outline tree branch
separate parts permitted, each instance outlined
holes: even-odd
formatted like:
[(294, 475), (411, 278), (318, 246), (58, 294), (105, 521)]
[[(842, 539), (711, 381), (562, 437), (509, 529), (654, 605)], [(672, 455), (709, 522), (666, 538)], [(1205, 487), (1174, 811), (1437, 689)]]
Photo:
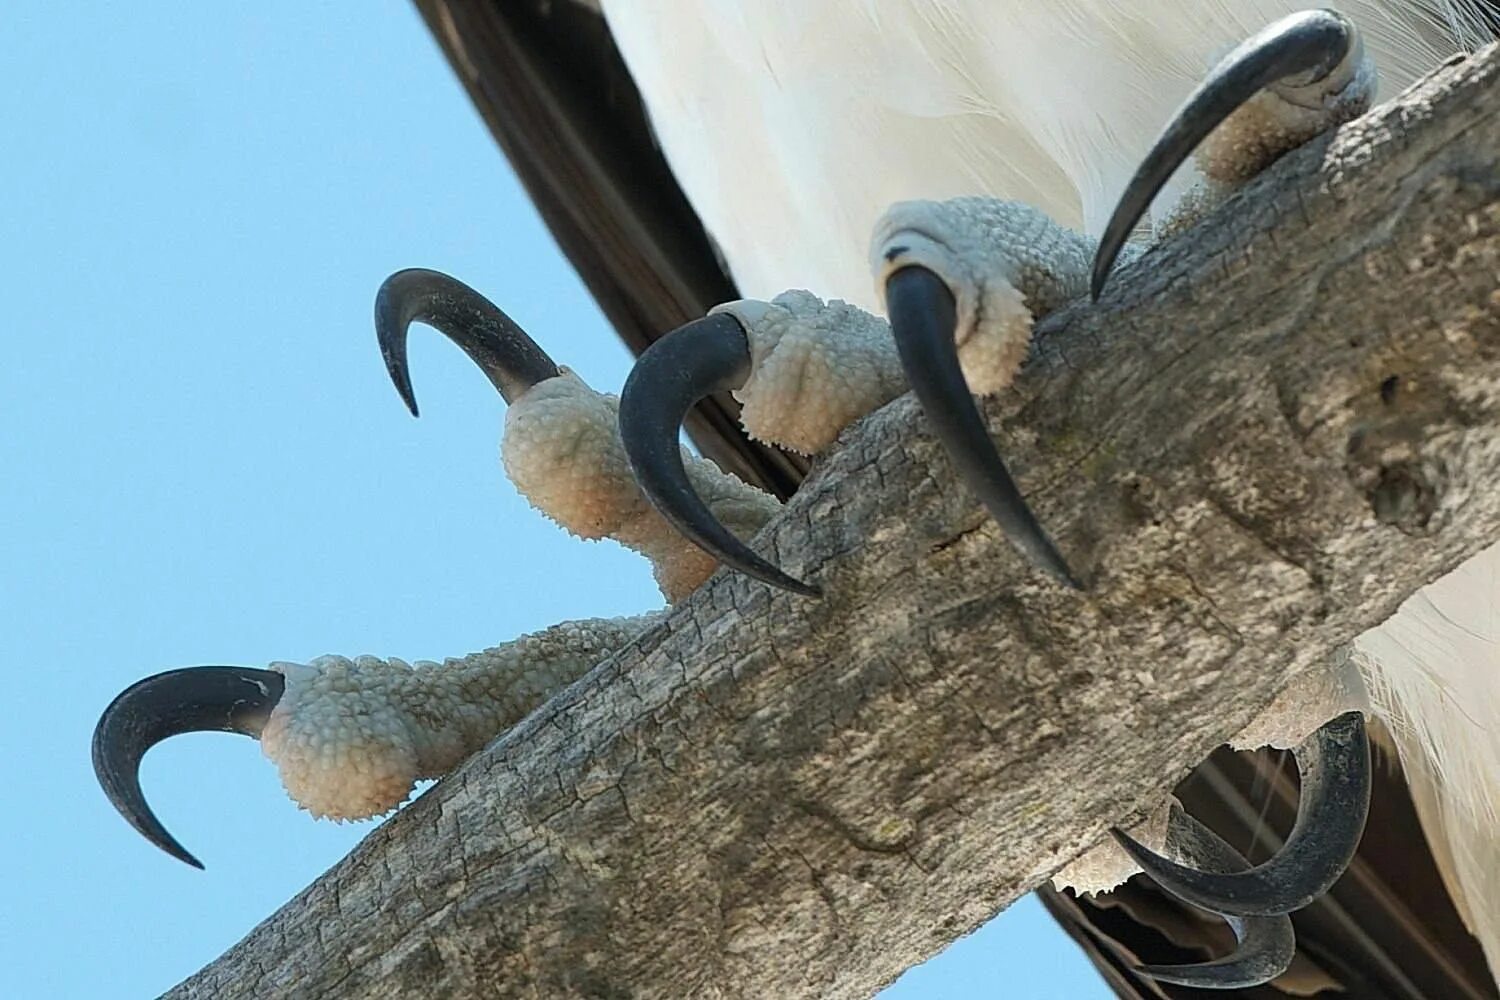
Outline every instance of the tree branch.
[(1099, 308), (1075, 307), (1049, 321), (1018, 391), (988, 405), (991, 424), (1027, 495), (1092, 589), (1066, 593), (1027, 569), (956, 481), (909, 395), (857, 424), (759, 541), (782, 567), (825, 588), (824, 600), (800, 600), (722, 572), (652, 632), (614, 656), (372, 834), (347, 858), (171, 996), (864, 996), (990, 917), (1117, 825), (1132, 822), (1294, 676), (1384, 618), (1407, 596), (1500, 535), (1500, 171), (1500, 52), (1447, 66), (1395, 103), (1292, 155), (1199, 227), (1144, 257)]

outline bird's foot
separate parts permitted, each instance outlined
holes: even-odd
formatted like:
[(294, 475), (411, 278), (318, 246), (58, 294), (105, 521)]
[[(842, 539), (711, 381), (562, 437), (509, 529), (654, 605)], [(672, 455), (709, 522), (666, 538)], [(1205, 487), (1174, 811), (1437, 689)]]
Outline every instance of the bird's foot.
[[(381, 286), (376, 305), (377, 338), (394, 384), (415, 414), (416, 410), (407, 366), (405, 342), (411, 322), (429, 323), (458, 345), (487, 374), (508, 402), (501, 448), (503, 467), (514, 486), (536, 509), (574, 535), (587, 540), (610, 538), (647, 557), (666, 600), (673, 603), (698, 587), (717, 567), (713, 559), (674, 531), (643, 497), (630, 471), (619, 431), (619, 398), (593, 390), (567, 368), (531, 360), (545, 355), (515, 323), (475, 290), (440, 272), (413, 269), (396, 273)], [(754, 535), (781, 507), (775, 499), (679, 448), (674, 436), (672, 444), (692, 483), (716, 516), (742, 537)]]
[(163, 826), (145, 800), (139, 784), (139, 763), (150, 746), (177, 734), (201, 731), (237, 732), (258, 739), (266, 756), (276, 765), (288, 796), (316, 817), (350, 821), (381, 815), (403, 803), (419, 779), (442, 776), (526, 715), (540, 703), (649, 627), (659, 615), (568, 622), (465, 657), (409, 665), (396, 658), (322, 656), (306, 664), (277, 662), (267, 670), (209, 666), (167, 671), (128, 687), (104, 712), (93, 735), (93, 760), (99, 782), (119, 813), (150, 841), (187, 864), (203, 867)]
[[(396, 659), (322, 657), (306, 665), (279, 663), (266, 670), (226, 667), (187, 668), (157, 675), (129, 687), (102, 713), (92, 747), (97, 778), (117, 810), (148, 839), (183, 861), (198, 865), (153, 815), (139, 787), (139, 760), (152, 745), (181, 732), (233, 731), (258, 738), (294, 800), (316, 815), (346, 820), (378, 815), (402, 803), (418, 778), (440, 776), (650, 624), (644, 619), (572, 622), (471, 656), (413, 668)], [(641, 496), (630, 474), (617, 428), (617, 399), (595, 392), (553, 361), (505, 314), (464, 284), (436, 272), (409, 269), (387, 279), (376, 298), (377, 339), (395, 385), (413, 413), (417, 411), (406, 363), (406, 331), (413, 321), (433, 325), (466, 351), (509, 403), (502, 452), (506, 472), (532, 505), (580, 538), (614, 538), (647, 556), (669, 601), (694, 590), (716, 568), (713, 560), (674, 532)], [(716, 515), (748, 537), (780, 508), (775, 499), (683, 452), (690, 479)]]
[(284, 678), (284, 692), (259, 733), (262, 751), (277, 767), (285, 790), (298, 805), (320, 819), (353, 820), (380, 816), (404, 802), (418, 780), (441, 777), (524, 717), (548, 697), (579, 678), (594, 665), (629, 642), (661, 617), (659, 613), (633, 617), (570, 621), (467, 656), (411, 665), (395, 658), (324, 656), (305, 664), (276, 662), (269, 668)]
[(992, 443), (969, 392), (993, 393), (1009, 385), (1029, 349), (1033, 319), (1084, 291), (1091, 244), (1024, 205), (970, 197), (942, 203), (907, 202), (891, 208), (877, 230), (871, 255), (877, 279), (886, 292), (890, 324), (841, 302), (824, 303), (805, 292), (789, 292), (771, 303), (733, 302), (665, 337), (641, 355), (620, 399), (622, 436), (641, 489), (671, 523), (725, 564), (771, 584), (809, 595), (815, 589), (772, 566), (724, 530), (698, 500), (678, 467), (675, 442), (683, 416), (697, 398), (730, 388), (744, 405), (743, 422), (750, 435), (806, 453), (823, 449), (850, 422), (898, 395), (909, 381), (957, 467), (1023, 554), (1074, 587), (1073, 575), (1026, 505)]
[(806, 596), (817, 596), (819, 590), (770, 564), (724, 526), (684, 465), (677, 435), (689, 407), (710, 393), (730, 389), (742, 404), (742, 425), (755, 438), (808, 454), (826, 447), (848, 423), (900, 394), (903, 384), (886, 325), (876, 317), (839, 301), (825, 303), (809, 293), (792, 290), (769, 302), (746, 300), (729, 303), (663, 337), (641, 355), (626, 382), (620, 400), (620, 435), (636, 480), (645, 496), (681, 535), (730, 568), (777, 587)]
[(1097, 300), (1121, 251), (1158, 192), (1182, 163), (1192, 155), (1212, 187), (1185, 202), (1184, 215), (1169, 225), (1178, 228), (1212, 204), (1218, 197), (1259, 173), (1281, 155), (1365, 112), (1373, 98), (1377, 75), (1352, 21), (1332, 10), (1313, 10), (1290, 15), (1271, 24), (1226, 55), (1179, 109), (1128, 183), (1104, 232), (1092, 267), (1091, 292)]
[(1080, 586), (1060, 553), (1032, 514), (994, 446), (971, 393), (992, 394), (1010, 385), (1029, 349), (1033, 321), (1082, 292), (1091, 245), (1084, 237), (1063, 228), (1041, 213), (1019, 203), (973, 198), (938, 203), (913, 202), (894, 205), (877, 225), (871, 252), (872, 266), (884, 293), (893, 336), (905, 373), (929, 421), (956, 468), (1012, 542), (1032, 562), (1072, 588)]

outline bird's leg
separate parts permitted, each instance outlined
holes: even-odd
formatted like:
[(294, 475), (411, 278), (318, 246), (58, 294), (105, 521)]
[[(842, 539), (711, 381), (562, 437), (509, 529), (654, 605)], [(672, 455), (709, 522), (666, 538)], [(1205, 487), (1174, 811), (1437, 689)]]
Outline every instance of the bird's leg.
[[(140, 759), (155, 742), (189, 731), (233, 731), (256, 737), (279, 769), (287, 792), (317, 816), (351, 819), (381, 814), (404, 801), (416, 779), (440, 776), (651, 624), (653, 615), (636, 618), (571, 622), (468, 657), (412, 667), (396, 659), (321, 657), (306, 664), (276, 663), (268, 670), (228, 667), (187, 668), (156, 675), (127, 688), (102, 714), (92, 743), (96, 774), (113, 804), (146, 838), (187, 863), (199, 864), (154, 817), (139, 787)], [(406, 328), (417, 320), (439, 328), (474, 360), (510, 404), (502, 452), (507, 473), (535, 507), (581, 538), (612, 537), (648, 556), (670, 601), (688, 593), (713, 571), (714, 562), (678, 536), (646, 503), (630, 478), (617, 430), (617, 400), (594, 392), (555, 363), (509, 318), (473, 290), (437, 272), (410, 270), (391, 276), (376, 298), (378, 340), (397, 389), (416, 413), (406, 362)], [(774, 499), (688, 455), (692, 481), (718, 515), (749, 536), (780, 508)]]
[(1373, 96), (1377, 76), (1353, 23), (1333, 10), (1314, 10), (1291, 15), (1268, 26), (1225, 56), (1175, 114), (1126, 187), (1105, 230), (1092, 269), (1091, 291), (1097, 299), (1122, 248), (1160, 189), (1187, 158), (1193, 155), (1211, 187), (1186, 203), (1187, 222), (1217, 198), (1260, 172), (1282, 154), (1366, 111)]
[(903, 203), (889, 210), (876, 235), (874, 257), (878, 278), (887, 290), (890, 324), (839, 301), (825, 303), (806, 292), (787, 292), (772, 302), (732, 302), (670, 334), (642, 354), (621, 395), (621, 434), (642, 491), (671, 523), (725, 564), (766, 582), (805, 594), (816, 591), (761, 559), (717, 524), (687, 483), (677, 461), (676, 441), (683, 415), (698, 398), (729, 388), (744, 405), (742, 420), (751, 436), (808, 454), (828, 446), (848, 423), (899, 395), (909, 381), (965, 478), (1026, 557), (1074, 586), (1073, 576), (1026, 506), (992, 444), (969, 396), (969, 385), (986, 394), (1008, 386), (1027, 353), (1033, 319), (1084, 290), (1092, 244), (1025, 206), (983, 199), (961, 199), (943, 203)]

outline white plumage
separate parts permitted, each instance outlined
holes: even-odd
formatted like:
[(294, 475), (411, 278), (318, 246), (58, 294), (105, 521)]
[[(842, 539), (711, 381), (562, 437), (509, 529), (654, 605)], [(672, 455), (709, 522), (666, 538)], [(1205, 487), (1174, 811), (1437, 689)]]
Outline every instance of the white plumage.
[[(872, 228), (892, 202), (979, 194), (1024, 201), (1067, 225), (1098, 235), (1128, 178), (1166, 121), (1220, 53), (1302, 4), (1282, 0), (604, 0), (604, 14), (645, 101), (667, 158), (745, 295), (768, 299), (791, 287), (881, 310), (866, 257)], [(1414, 596), (1394, 617), (1355, 644), (1377, 712), (1392, 729), (1433, 851), (1492, 966), (1500, 971), (1500, 581), (1500, 546)], [(1480, 45), (1489, 37), (1477, 5), (1469, 0), (1344, 0), (1339, 8), (1357, 24), (1381, 76), (1380, 97), (1389, 97), (1456, 51)], [(1157, 202), (1158, 217), (1196, 181), (1186, 168)]]

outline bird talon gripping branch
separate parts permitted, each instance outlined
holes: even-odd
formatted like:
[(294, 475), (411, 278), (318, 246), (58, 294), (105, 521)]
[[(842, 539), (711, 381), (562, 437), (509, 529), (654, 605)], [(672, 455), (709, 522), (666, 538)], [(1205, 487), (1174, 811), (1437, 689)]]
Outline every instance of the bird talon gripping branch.
[(718, 306), (709, 316), (674, 331), (643, 352), (621, 392), (621, 435), (642, 491), (678, 529), (730, 567), (782, 588), (809, 595), (817, 591), (772, 566), (720, 529), (687, 487), (676, 465), (676, 436), (687, 407), (712, 392), (730, 388), (744, 405), (742, 422), (752, 436), (807, 453), (823, 449), (849, 423), (895, 397), (909, 381), (962, 475), (1025, 557), (1072, 587), (1079, 582), (1035, 519), (990, 441), (970, 395), (970, 386), (986, 394), (1009, 386), (1027, 353), (1033, 320), (1083, 291), (1091, 243), (1021, 204), (968, 197), (943, 203), (911, 202), (892, 207), (876, 232), (872, 261), (886, 293), (890, 324), (843, 302), (824, 302), (805, 292), (786, 292), (770, 303), (745, 301)]
[(200, 731), (235, 732), (258, 739), (266, 756), (276, 764), (288, 796), (316, 817), (349, 820), (377, 816), (402, 804), (417, 780), (442, 776), (546, 699), (655, 622), (656, 614), (629, 618), (569, 622), (466, 657), (412, 666), (393, 658), (322, 656), (306, 664), (278, 662), (268, 670), (212, 666), (173, 670), (144, 679), (123, 691), (104, 711), (93, 735), (93, 760), (97, 778), (116, 810), (151, 842), (178, 859), (201, 869), (202, 864), (169, 834), (147, 804), (139, 785), (139, 763), (150, 746), (177, 734)]
[(1105, 229), (1092, 267), (1091, 294), (1097, 300), (1120, 252), (1159, 191), (1183, 162), (1194, 153), (1205, 176), (1223, 189), (1249, 179), (1282, 154), (1365, 111), (1375, 91), (1375, 69), (1352, 22), (1333, 10), (1312, 10), (1289, 15), (1263, 29), (1225, 56), (1176, 112), (1127, 185)]
[(1368, 812), (1372, 775), (1363, 713), (1351, 710), (1323, 725), (1294, 751), (1302, 778), (1301, 798), (1295, 825), (1282, 849), (1272, 858), (1252, 869), (1230, 873), (1199, 871), (1155, 854), (1121, 831), (1112, 831), (1119, 843), (1163, 889), (1177, 897), (1214, 912), (1244, 916), (1271, 916), (1299, 910), (1327, 891), (1347, 867), (1358, 846)]
[[(508, 478), (536, 509), (576, 536), (588, 540), (610, 537), (647, 557), (667, 601), (674, 602), (694, 590), (715, 570), (716, 563), (675, 531), (642, 496), (631, 473), (619, 432), (620, 399), (594, 391), (574, 374), (553, 364), (520, 328), (478, 292), (439, 272), (411, 268), (389, 277), (376, 297), (376, 334), (395, 386), (415, 412), (405, 362), (405, 340), (411, 322), (428, 322), (459, 346), (491, 379), (508, 403), (501, 456)], [(781, 509), (777, 500), (679, 448), (674, 437), (672, 443), (690, 481), (716, 515), (748, 538)]]
[[(1186, 965), (1142, 965), (1136, 970), (1159, 981), (1203, 989), (1244, 989), (1265, 983), (1287, 970), (1295, 954), (1295, 937), (1290, 919), (1284, 914), (1245, 917), (1231, 913), (1220, 913), (1228, 922), (1237, 942), (1236, 950), (1232, 954), (1206, 962)], [(1168, 853), (1203, 870), (1231, 876), (1250, 867), (1248, 862), (1226, 842), (1188, 814), (1174, 800), (1170, 807), (1167, 836)]]
[(743, 300), (719, 305), (707, 316), (671, 332), (642, 353), (627, 379), (620, 398), (620, 433), (635, 479), (652, 505), (685, 536), (725, 565), (775, 586), (807, 597), (820, 591), (772, 566), (722, 527), (687, 478), (677, 440), (684, 415), (697, 400), (715, 391), (730, 389), (743, 405), (741, 423), (754, 438), (807, 454), (823, 450), (851, 422), (900, 394), (901, 378), (886, 325), (876, 317), (843, 302), (825, 302), (804, 291), (788, 291), (770, 302)]
[(1054, 223), (1042, 213), (1018, 203), (966, 197), (942, 203), (911, 202), (894, 205), (877, 225), (871, 248), (871, 264), (884, 293), (893, 336), (904, 371), (935, 432), (959, 472), (1018, 550), (1036, 565), (1076, 590), (1080, 584), (1028, 507), (993, 444), (971, 394), (992, 394), (1010, 385), (1027, 354), (1034, 320), (1081, 292), (1091, 246), (1085, 238)]
[[(115, 808), (148, 839), (182, 861), (202, 867), (155, 818), (140, 790), (138, 770), (145, 751), (165, 738), (191, 731), (231, 731), (255, 737), (277, 766), (288, 795), (316, 816), (350, 820), (382, 814), (403, 802), (417, 780), (446, 773), (549, 696), (651, 625), (655, 615), (567, 623), (464, 658), (410, 666), (398, 659), (320, 657), (307, 664), (275, 663), (269, 670), (229, 667), (188, 668), (155, 675), (129, 687), (106, 708), (94, 732), (93, 753), (96, 775)], [(673, 602), (699, 586), (716, 564), (667, 525), (634, 487), (617, 433), (617, 400), (589, 389), (577, 376), (558, 366), (507, 316), (472, 289), (441, 273), (414, 269), (393, 274), (380, 288), (375, 310), (378, 344), (399, 394), (417, 412), (406, 362), (406, 331), (412, 322), (430, 323), (464, 349), (509, 403), (503, 448), (506, 473), (531, 503), (566, 529), (583, 538), (612, 537), (649, 558), (664, 593)], [(691, 480), (717, 515), (749, 536), (780, 508), (775, 500), (702, 461), (688, 456)]]

